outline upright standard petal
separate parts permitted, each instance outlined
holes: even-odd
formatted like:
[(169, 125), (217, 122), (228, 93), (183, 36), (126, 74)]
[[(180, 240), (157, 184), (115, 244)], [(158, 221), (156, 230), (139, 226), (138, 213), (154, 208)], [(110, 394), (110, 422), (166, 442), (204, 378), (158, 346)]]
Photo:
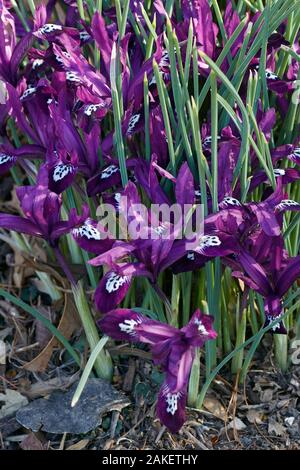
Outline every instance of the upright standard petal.
[(260, 292), (263, 295), (267, 296), (272, 293), (272, 288), (267, 277), (266, 273), (260, 264), (256, 262), (256, 260), (249, 254), (244, 251), (241, 251), (238, 256), (238, 259), (246, 272), (249, 276), (255, 283), (258, 287), (259, 285)]
[(177, 178), (175, 188), (176, 201), (182, 206), (186, 204), (194, 204), (195, 200), (195, 192), (194, 181), (193, 176), (186, 162), (180, 167)]
[(290, 259), (285, 269), (281, 273), (278, 277), (275, 288), (278, 293), (280, 297), (284, 295), (292, 285), (300, 276), (300, 255)]

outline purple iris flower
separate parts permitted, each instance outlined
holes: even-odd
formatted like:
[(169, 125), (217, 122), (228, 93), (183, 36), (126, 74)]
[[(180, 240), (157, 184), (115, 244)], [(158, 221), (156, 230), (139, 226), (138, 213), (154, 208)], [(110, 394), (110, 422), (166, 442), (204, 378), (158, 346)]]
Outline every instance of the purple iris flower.
[[(131, 105), (125, 112), (121, 124), (121, 128), (123, 136), (129, 140), (133, 137), (132, 136), (144, 128), (144, 122), (142, 114), (140, 110), (135, 111)], [(114, 132), (112, 131), (104, 138), (101, 147), (102, 151), (104, 155), (109, 155), (112, 150), (113, 146), (113, 140)]]
[(18, 69), (21, 62), (25, 56), (33, 41), (32, 32), (25, 33), (21, 39), (17, 43), (16, 26), (14, 17), (6, 7), (7, 3), (2, 0), (0, 0), (0, 76), (5, 82), (16, 85), (18, 74)]
[(40, 146), (32, 144), (25, 144), (19, 148), (15, 148), (8, 142), (4, 142), (6, 143), (0, 144), (0, 175), (5, 173), (19, 161), (22, 162), (22, 160), (27, 158), (34, 159), (38, 159), (43, 157), (43, 148)]
[[(288, 210), (300, 211), (300, 204), (290, 199), (286, 199), (279, 183), (277, 190), (267, 199), (260, 203), (250, 203), (243, 206), (233, 198), (225, 198), (223, 204), (224, 210), (207, 218), (220, 233), (225, 232), (235, 238), (236, 249), (233, 255), (222, 257), (223, 263), (231, 267), (233, 276), (240, 278), (251, 288), (261, 294), (265, 300), (266, 325), (282, 314), (282, 298), (300, 274), (299, 257), (289, 259), (285, 250), (281, 233), (283, 218), (282, 214)], [(278, 323), (272, 331), (279, 333), (285, 333), (283, 323)]]
[(213, 19), (211, 9), (207, 0), (196, 0), (192, 2), (188, 0), (182, 0), (182, 9), (184, 17), (189, 22), (190, 18), (192, 21), (198, 47), (205, 52), (208, 56), (213, 58), (215, 52), (216, 38), (218, 31), (218, 29), (215, 23), (213, 23)]
[(44, 164), (39, 171), (36, 185), (32, 186), (17, 187), (17, 195), (25, 217), (0, 213), (0, 227), (5, 229), (27, 234), (43, 238), (48, 241), (51, 246), (56, 246), (60, 237), (69, 232), (76, 226), (82, 224), (88, 216), (88, 207), (84, 205), (82, 216), (77, 215), (75, 209), (71, 210), (67, 221), (62, 221), (60, 215), (60, 211), (62, 203), (61, 196), (49, 190), (48, 185), (48, 169)]
[[(267, 247), (272, 251), (272, 240), (281, 235), (282, 223), (282, 214), (287, 210), (300, 211), (300, 204), (295, 201), (288, 199), (287, 195), (282, 190), (282, 186), (279, 180), (276, 191), (263, 201), (257, 203), (253, 202), (242, 204), (238, 199), (231, 196), (225, 196), (219, 205), (219, 212), (206, 216), (204, 223), (204, 239), (200, 239), (199, 248), (195, 250), (187, 252), (184, 257), (172, 265), (172, 269), (175, 274), (180, 272), (191, 271), (203, 267), (208, 260), (220, 255), (224, 259), (230, 259), (229, 255), (236, 255), (244, 250), (249, 251), (248, 241), (252, 241), (251, 235), (257, 231), (266, 237), (262, 243), (262, 246)], [(256, 246), (260, 243), (257, 241), (253, 244)], [(270, 239), (270, 244), (265, 241)]]
[[(233, 122), (229, 125), (222, 129), (217, 137), (218, 141), (218, 199), (220, 203), (224, 197), (229, 196), (240, 197), (240, 185), (238, 181), (233, 190), (234, 171), (238, 161), (241, 143), (241, 138)], [(261, 109), (261, 104), (259, 101), (256, 118), (259, 128), (263, 133), (267, 141), (270, 141), (271, 131), (274, 126), (276, 119), (275, 109), (271, 108), (263, 113)], [(210, 124), (209, 122), (202, 125), (202, 130), (201, 128), (203, 151), (207, 158), (209, 165), (211, 154), (211, 137)], [(253, 149), (250, 154), (252, 168), (256, 168), (259, 163)], [(211, 208), (211, 200), (208, 194), (208, 207)], [(254, 135), (254, 140), (256, 139)], [(251, 183), (253, 183), (252, 178)]]
[[(90, 178), (87, 182), (87, 192), (89, 196), (93, 196), (101, 193), (113, 187), (121, 187), (121, 175), (118, 161), (110, 158), (111, 159), (107, 159), (107, 165), (102, 169)], [(126, 162), (126, 166), (129, 171), (133, 169), (136, 163), (136, 159), (128, 159)]]
[(274, 148), (271, 152), (273, 162), (275, 163), (279, 160), (283, 160), (286, 158), (294, 163), (295, 163), (300, 166), (300, 146), (299, 139), (297, 139), (297, 141), (293, 144), (287, 144)]
[[(274, 67), (273, 60), (269, 60), (270, 65), (268, 67), (268, 60), (267, 63), (267, 67), (265, 71), (265, 76), (268, 89), (272, 91), (276, 94), (280, 96), (285, 94), (285, 93), (293, 91), (295, 88), (294, 84), (294, 80), (285, 79), (281, 79), (274, 71)], [(249, 69), (252, 70), (259, 70), (259, 63), (252, 63)], [(258, 58), (253, 60), (258, 61)]]
[[(112, 27), (114, 25), (107, 26), (103, 17), (97, 12), (93, 16), (91, 28), (91, 33), (100, 51), (101, 69), (108, 83), (110, 82), (110, 66), (113, 43), (117, 40), (117, 34)], [(120, 42), (119, 52), (120, 50), (120, 61), (122, 69), (121, 73), (123, 102), (127, 105), (127, 95), (130, 72), (127, 63), (126, 56), (127, 58), (128, 43), (130, 38), (130, 34), (126, 34)]]
[[(119, 213), (127, 217), (129, 241), (118, 240), (114, 243), (111, 249), (93, 259), (89, 263), (94, 266), (106, 265), (109, 269), (100, 282), (95, 292), (95, 302), (98, 309), (104, 313), (111, 310), (124, 299), (134, 276), (144, 276), (148, 278), (155, 288), (158, 275), (169, 266), (182, 257), (186, 251), (186, 239), (175, 239), (178, 228), (169, 223), (165, 224), (158, 221), (150, 210), (145, 214), (136, 209), (141, 202), (135, 185), (130, 181), (122, 193), (123, 197), (119, 204)], [(140, 227), (140, 236), (136, 237), (132, 222)], [(127, 212), (129, 208), (133, 208), (131, 213)], [(123, 206), (126, 200), (126, 207)]]
[[(295, 168), (274, 168), (274, 175), (276, 179), (281, 179), (283, 185), (285, 185), (300, 179), (300, 171)], [(253, 174), (249, 187), (249, 194), (256, 188), (263, 183), (268, 183), (269, 179), (265, 172), (266, 171), (261, 170)]]
[(63, 44), (67, 39), (67, 41), (71, 39), (73, 40), (75, 44), (80, 42), (80, 35), (79, 31), (75, 28), (62, 25), (57, 23), (55, 24), (48, 22), (52, 12), (53, 8), (52, 2), (48, 2), (47, 6), (43, 3), (37, 6), (35, 11), (34, 24), (34, 36), (41, 40), (45, 40), (49, 42), (57, 42)]
[[(262, 229), (265, 234), (271, 237), (278, 236), (281, 234), (281, 228), (282, 218), (280, 214), (284, 211), (289, 210), (298, 210), (298, 203), (289, 200), (287, 196), (283, 191), (281, 178), (277, 178), (277, 186), (275, 191), (267, 198), (259, 203), (253, 202), (243, 204), (242, 205), (238, 199), (231, 197), (225, 197), (219, 205), (220, 209), (225, 209), (225, 215), (228, 208), (228, 217), (235, 216), (238, 211), (243, 220), (243, 224), (239, 224), (242, 229), (241, 233), (243, 239), (248, 231), (251, 232), (252, 228), (258, 224)], [(216, 228), (220, 228), (220, 222), (223, 221), (222, 226), (226, 231), (227, 217), (223, 218), (224, 211), (221, 212), (208, 218), (208, 222), (216, 224)], [(227, 227), (229, 231), (231, 231), (230, 222)], [(231, 208), (235, 208), (235, 213), (232, 213)], [(234, 227), (232, 234), (235, 230)]]
[(115, 240), (101, 224), (88, 217), (79, 225), (75, 228), (73, 228), (71, 233), (73, 237), (81, 248), (87, 251), (98, 255), (110, 250), (115, 242)]
[[(82, 132), (81, 136), (73, 121), (72, 112), (68, 103), (69, 99), (68, 93), (65, 87), (58, 91), (45, 80), (40, 80), (36, 87), (30, 88), (31, 93), (20, 99), (16, 90), (11, 85), (7, 85), (9, 96), (8, 102), (11, 115), (15, 118), (18, 127), (36, 143), (32, 147), (32, 156), (39, 155), (43, 158), (50, 155), (49, 168), (58, 166), (65, 171), (56, 170), (65, 178), (59, 178), (55, 181), (50, 182), (50, 187), (55, 191), (60, 191), (69, 185), (77, 170), (87, 177), (95, 174), (99, 167), (99, 161), (97, 147), (100, 135), (100, 130), (97, 123), (92, 124), (88, 133)], [(27, 156), (28, 146), (23, 146), (17, 151)], [(53, 92), (57, 93), (56, 99), (50, 98)], [(27, 111), (25, 115), (23, 108)]]
[(107, 314), (98, 322), (102, 331), (116, 340), (145, 343), (149, 345), (151, 350), (154, 364), (160, 366), (165, 374), (165, 379), (160, 389), (157, 406), (157, 414), (162, 423), (173, 433), (178, 432), (186, 420), (185, 411), (188, 383), (196, 348), (203, 347), (206, 341), (216, 338), (217, 334), (213, 328), (213, 317), (196, 310), (188, 324), (180, 329), (174, 327), (146, 317), (129, 309), (117, 309)]
[[(210, 258), (218, 256), (224, 256), (234, 252), (236, 248), (236, 240), (225, 232), (220, 233), (210, 224), (204, 234), (193, 235), (191, 240), (182, 235), (182, 219), (173, 224), (172, 221), (157, 220), (154, 212), (149, 210), (144, 213), (139, 212), (138, 206), (140, 202), (136, 186), (130, 182), (121, 194), (121, 198), (118, 204), (119, 213), (127, 217), (129, 241), (117, 240), (109, 250), (90, 261), (93, 266), (105, 265), (109, 268), (99, 284), (95, 292), (95, 302), (98, 309), (105, 313), (112, 309), (123, 300), (131, 284), (133, 277), (138, 276), (147, 276), (155, 289), (159, 274), (170, 266), (174, 267), (178, 261), (177, 272), (186, 271), (185, 267), (182, 268), (179, 261), (186, 256), (188, 260), (201, 260), (202, 265)], [(193, 205), (195, 198), (195, 194), (192, 175), (185, 162), (180, 169), (175, 186), (175, 194), (178, 205), (183, 208), (185, 204)], [(165, 195), (161, 200), (159, 193), (154, 200), (159, 204), (172, 205)], [(131, 232), (132, 221), (142, 235), (137, 238), (135, 232)], [(147, 180), (141, 185), (147, 189)], [(159, 169), (165, 175), (167, 171)], [(126, 199), (126, 208), (122, 205)], [(132, 209), (131, 213), (127, 213), (128, 209)]]
[(62, 193), (65, 189), (71, 185), (76, 175), (78, 168), (78, 157), (76, 153), (72, 151), (70, 155), (64, 150), (60, 151), (53, 151), (48, 154), (47, 159), (47, 163), (49, 174), (49, 180), (48, 185), (50, 190), (58, 194)]
[[(269, 264), (269, 269), (265, 268), (248, 253), (243, 250), (237, 257), (237, 261), (240, 265), (243, 271), (236, 270), (232, 272), (233, 276), (241, 279), (252, 289), (259, 293), (264, 297), (265, 318), (265, 327), (283, 314), (283, 309), (282, 298), (298, 278), (300, 274), (300, 256), (292, 258), (286, 259), (285, 250), (282, 248), (281, 237), (278, 237), (279, 241), (272, 242), (272, 253), (273, 259)], [(272, 333), (286, 334), (286, 330), (282, 321), (278, 321), (272, 328)]]
[[(77, 154), (78, 160), (78, 170), (87, 178), (96, 173), (99, 167), (98, 146), (100, 135), (100, 130), (97, 122), (95, 122), (90, 128), (88, 133), (83, 131), (81, 136), (73, 121), (71, 110), (67, 105), (66, 100), (66, 95), (63, 89), (59, 94), (57, 103), (52, 102), (49, 104), (49, 108), (51, 119), (49, 122), (53, 124), (54, 128), (54, 134), (57, 138), (56, 149), (59, 153), (62, 148), (69, 156)], [(53, 147), (53, 141), (49, 141), (48, 147)], [(73, 166), (77, 166), (75, 160)]]

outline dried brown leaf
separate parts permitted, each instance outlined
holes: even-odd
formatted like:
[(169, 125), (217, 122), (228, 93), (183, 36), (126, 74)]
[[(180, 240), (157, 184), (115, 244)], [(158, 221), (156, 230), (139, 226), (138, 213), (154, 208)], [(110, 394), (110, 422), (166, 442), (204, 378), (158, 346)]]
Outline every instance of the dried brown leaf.
[(250, 423), (262, 424), (263, 413), (264, 412), (253, 409), (249, 409), (246, 415), (247, 418)]
[(227, 429), (233, 429), (239, 431), (243, 430), (247, 427), (243, 421), (240, 418), (236, 417), (229, 423)]
[(89, 444), (90, 440), (88, 439), (83, 439), (72, 445), (65, 449), (68, 450), (82, 450)]
[(213, 397), (206, 397), (203, 404), (204, 408), (205, 408), (212, 414), (216, 417), (224, 421), (226, 421), (227, 417), (227, 413), (226, 410), (219, 400)]
[(277, 436), (283, 436), (286, 434), (286, 430), (284, 426), (276, 421), (275, 419), (271, 418), (270, 419), (268, 425), (268, 433), (270, 434), (274, 433)]
[[(78, 321), (77, 311), (73, 300), (71, 296), (67, 294), (65, 297), (65, 301), (64, 310), (58, 326), (57, 328), (60, 332), (67, 340), (70, 339), (73, 333), (79, 325), (79, 319)], [(60, 345), (59, 341), (53, 336), (44, 349), (31, 361), (25, 364), (23, 367), (28, 370), (36, 372), (44, 371), (46, 369), (54, 348)]]
[(46, 446), (45, 444), (44, 444), (40, 441), (35, 433), (30, 432), (23, 440), (20, 444), (21, 449), (26, 450), (45, 450)]
[(21, 388), (21, 392), (29, 398), (34, 399), (39, 397), (43, 397), (48, 395), (56, 390), (65, 390), (69, 388), (78, 378), (78, 373), (71, 376), (64, 376), (60, 374), (60, 376), (46, 381), (40, 381), (33, 384), (29, 387), (25, 386), (23, 390)]

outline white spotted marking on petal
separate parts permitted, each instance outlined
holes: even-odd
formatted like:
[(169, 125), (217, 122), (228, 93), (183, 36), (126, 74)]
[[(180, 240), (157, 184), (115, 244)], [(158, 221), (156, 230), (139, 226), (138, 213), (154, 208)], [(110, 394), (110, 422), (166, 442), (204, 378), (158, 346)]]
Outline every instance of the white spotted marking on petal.
[[(161, 70), (163, 68), (167, 68), (170, 66), (169, 55), (168, 51), (166, 49), (164, 52), (163, 50), (162, 56), (158, 64), (158, 67), (161, 72), (163, 79), (166, 81), (170, 79), (170, 74)], [(149, 87), (152, 85), (156, 84), (156, 80), (155, 75), (153, 75), (149, 82)]]
[(173, 417), (175, 414), (178, 409), (178, 400), (180, 399), (181, 395), (181, 393), (180, 392), (174, 393), (168, 392), (165, 397), (167, 405), (166, 412), (171, 414)]
[(160, 68), (167, 67), (168, 67), (170, 62), (169, 59), (169, 54), (167, 50), (165, 50), (164, 52), (163, 50), (162, 56), (160, 60), (158, 65), (159, 65)]
[(284, 169), (274, 169), (274, 175), (275, 177), (284, 176), (286, 172), (285, 171)]
[(103, 104), (99, 103), (100, 104), (91, 104), (86, 106), (84, 110), (84, 114), (88, 116), (92, 116), (90, 115), (95, 112), (100, 108), (103, 107)]
[(280, 204), (279, 204), (274, 208), (277, 210), (283, 210), (287, 208), (292, 207), (300, 206), (299, 203), (293, 200), (287, 199), (283, 200), (282, 200)]
[(300, 147), (295, 147), (297, 148), (294, 148), (293, 152), (289, 157), (289, 159), (296, 163), (298, 163), (298, 161), (300, 157)]
[(67, 71), (66, 74), (66, 78), (67, 80), (72, 82), (79, 83), (81, 82), (80, 77), (79, 77), (77, 72), (75, 72)]
[(71, 165), (66, 165), (62, 163), (60, 163), (54, 168), (53, 177), (54, 182), (60, 181), (61, 180), (67, 176), (68, 174), (73, 172), (74, 171), (74, 167)]
[(154, 75), (153, 76), (149, 82), (149, 87), (152, 85), (156, 84), (156, 79)]
[(85, 41), (89, 40), (91, 38), (90, 34), (86, 31), (80, 31), (79, 36), (80, 36), (80, 40)]
[(277, 81), (275, 80), (279, 80), (279, 77), (274, 73), (272, 71), (266, 70), (265, 73), (266, 79)]
[(64, 63), (63, 59), (57, 54), (54, 54), (55, 56), (56, 61), (60, 64), (63, 65)]
[(188, 260), (194, 261), (195, 259), (195, 254), (192, 252), (188, 252), (186, 256)]
[(221, 245), (221, 241), (218, 236), (212, 235), (206, 235), (201, 238), (199, 246), (199, 250), (201, 254), (204, 254), (205, 250), (210, 247), (217, 246)]
[[(64, 63), (63, 59), (59, 54), (55, 53), (54, 55), (55, 55), (56, 60), (59, 64), (64, 65)], [(62, 55), (64, 55), (67, 59), (71, 59), (71, 55), (66, 51), (62, 51)], [(71, 71), (70, 73), (72, 73)]]
[(154, 226), (154, 231), (157, 235), (161, 236), (165, 233), (167, 229), (165, 225), (162, 224), (162, 225), (155, 227)]
[(296, 147), (293, 152), (293, 154), (297, 156), (298, 157), (300, 157), (300, 147)]
[(9, 162), (11, 162), (15, 160), (15, 157), (12, 156), (7, 154), (1, 153), (0, 154), (0, 165), (3, 165)]
[(106, 282), (106, 290), (110, 293), (117, 291), (121, 287), (127, 282), (129, 281), (129, 280), (128, 276), (121, 276), (114, 272), (111, 272)]
[(42, 59), (35, 59), (32, 64), (32, 69), (34, 70), (38, 67), (42, 65), (44, 62), (44, 60)]
[(116, 202), (116, 207), (119, 211), (120, 207), (121, 197), (121, 193), (116, 193), (114, 196), (114, 198)]
[(276, 330), (280, 329), (281, 324), (280, 326), (281, 316), (283, 315), (283, 311), (281, 311), (281, 313), (275, 317), (275, 316), (270, 315), (266, 315), (266, 320), (267, 318), (268, 323), (272, 323), (274, 320), (278, 319), (278, 322), (277, 322), (273, 325), (271, 329), (275, 332)]
[(78, 228), (73, 229), (73, 235), (76, 236), (85, 237), (90, 240), (92, 239), (95, 240), (101, 240), (101, 234), (99, 230), (91, 224), (91, 223), (90, 219), (87, 219), (83, 225)]
[[(203, 147), (206, 147), (207, 148), (211, 146), (212, 140), (212, 136), (208, 136), (204, 138), (203, 143)], [(217, 136), (217, 140), (219, 140), (222, 138), (219, 136)]]
[(136, 125), (139, 121), (141, 116), (140, 114), (133, 114), (129, 120), (127, 131), (127, 134), (130, 135), (132, 134), (134, 129)]
[(39, 28), (39, 30), (38, 31), (43, 34), (50, 34), (54, 32), (55, 31), (60, 31), (64, 28), (60, 25), (53, 24), (49, 23), (48, 23), (43, 26), (44, 27)]
[(142, 320), (136, 319), (138, 320), (130, 319), (125, 319), (123, 323), (119, 323), (119, 327), (121, 331), (130, 335), (135, 335), (135, 329), (141, 321)]
[(227, 196), (225, 196), (221, 204), (229, 205), (240, 206), (241, 206), (241, 204), (239, 200), (235, 198)]
[(199, 190), (195, 190), (195, 192), (194, 193), (196, 197), (201, 197), (201, 191)]
[(100, 178), (102, 179), (106, 179), (113, 175), (115, 173), (119, 171), (119, 168), (115, 165), (111, 164), (113, 165), (110, 165), (106, 168), (105, 168), (101, 174)]
[(195, 323), (198, 327), (198, 331), (202, 334), (204, 335), (208, 335), (209, 333), (206, 329), (201, 320), (197, 319), (195, 319)]
[(27, 89), (24, 92), (20, 98), (20, 100), (22, 100), (33, 94), (37, 91), (37, 88), (31, 85), (29, 85)]

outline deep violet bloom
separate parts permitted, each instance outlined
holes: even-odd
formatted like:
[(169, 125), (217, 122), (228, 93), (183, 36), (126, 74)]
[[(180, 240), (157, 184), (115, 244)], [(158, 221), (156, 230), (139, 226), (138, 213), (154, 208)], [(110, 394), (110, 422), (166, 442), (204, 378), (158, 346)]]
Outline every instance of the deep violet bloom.
[(78, 170), (78, 156), (74, 151), (69, 154), (64, 150), (60, 151), (53, 151), (48, 153), (47, 159), (47, 163), (49, 175), (49, 179), (48, 183), (49, 189), (57, 194), (62, 193), (65, 189), (71, 185), (75, 177)]
[(151, 350), (154, 364), (160, 366), (165, 373), (165, 379), (160, 389), (157, 406), (157, 414), (162, 423), (173, 433), (178, 432), (186, 420), (185, 411), (188, 383), (196, 348), (203, 347), (206, 341), (216, 338), (217, 334), (213, 328), (213, 317), (196, 310), (188, 324), (180, 329), (174, 327), (146, 317), (129, 309), (117, 309), (104, 316), (98, 323), (102, 331), (116, 340), (147, 343)]
[(16, 164), (18, 160), (22, 161), (22, 159), (29, 158), (33, 159), (38, 158), (42, 158), (43, 154), (43, 148), (37, 145), (31, 144), (25, 144), (18, 148), (14, 148), (9, 142), (4, 142), (6, 143), (0, 144), (0, 175), (5, 173)]
[[(119, 161), (111, 159), (107, 159), (107, 165), (91, 177), (87, 182), (87, 193), (90, 197), (101, 193), (113, 187), (121, 187), (121, 175), (119, 165)], [(136, 163), (136, 159), (127, 159), (126, 164), (127, 170), (130, 171), (134, 167)]]
[[(161, 272), (178, 259), (185, 253), (185, 240), (176, 239), (174, 226), (167, 226), (159, 223), (154, 227), (149, 227), (148, 222), (154, 220), (153, 215), (150, 211), (145, 215), (134, 209), (132, 214), (127, 217), (129, 209), (141, 203), (135, 184), (129, 182), (122, 194), (123, 198), (121, 198), (119, 205), (119, 213), (123, 215), (127, 221), (129, 240), (117, 240), (110, 249), (89, 262), (94, 266), (106, 265), (109, 269), (100, 282), (95, 292), (95, 302), (98, 309), (104, 313), (110, 311), (123, 300), (130, 286), (133, 276), (147, 276), (151, 283), (155, 284), (159, 274)], [(135, 231), (131, 232), (130, 225), (134, 220), (142, 226), (141, 236), (137, 238)], [(168, 236), (164, 238), (164, 234), (168, 231)]]
[(241, 252), (249, 249), (248, 242), (252, 243), (252, 235), (258, 231), (265, 237), (263, 241), (255, 241), (255, 246), (259, 246), (260, 242), (265, 250), (272, 250), (272, 246), (273, 240), (281, 235), (283, 213), (287, 211), (300, 211), (300, 204), (293, 200), (288, 199), (286, 194), (282, 190), (282, 186), (280, 181), (278, 181), (277, 190), (266, 199), (258, 203), (252, 202), (243, 204), (237, 199), (230, 196), (226, 196), (219, 205), (219, 212), (206, 216), (204, 223), (204, 233), (209, 235), (205, 243), (205, 238), (202, 242), (207, 245), (205, 250), (188, 251), (183, 258), (179, 260), (172, 265), (172, 269), (175, 274), (182, 272), (194, 270), (203, 267), (210, 257), (222, 256), (223, 262), (231, 253), (236, 255)]
[(213, 23), (213, 19), (211, 10), (209, 4), (207, 0), (196, 0), (192, 2), (188, 0), (182, 0), (182, 7), (184, 18), (188, 20), (192, 20), (194, 30), (197, 42), (197, 46), (207, 54), (208, 56), (213, 57), (215, 51), (216, 37), (218, 30), (217, 26)]
[(88, 210), (87, 206), (83, 205), (83, 214), (78, 216), (75, 209), (71, 209), (68, 221), (62, 221), (60, 215), (60, 211), (62, 203), (61, 196), (49, 190), (48, 185), (48, 170), (44, 164), (38, 174), (36, 186), (23, 186), (17, 188), (17, 196), (20, 202), (21, 208), (25, 217), (1, 213), (0, 216), (0, 227), (5, 229), (27, 234), (43, 238), (48, 241), (51, 246), (56, 246), (60, 237), (69, 232), (76, 226), (81, 225), (88, 216)]
[(98, 255), (103, 253), (111, 249), (115, 241), (114, 239), (100, 223), (99, 223), (89, 217), (84, 220), (84, 222), (75, 228), (72, 229), (72, 235), (75, 240), (81, 248), (87, 251)]
[[(238, 199), (231, 197), (225, 197), (219, 205), (221, 209), (229, 209), (229, 217), (231, 214), (231, 208), (235, 209), (231, 216), (235, 217), (236, 211), (241, 213), (242, 221), (239, 225), (242, 227), (243, 236), (254, 227), (259, 224), (265, 234), (271, 237), (278, 236), (281, 234), (282, 217), (281, 214), (288, 210), (299, 211), (300, 206), (297, 202), (287, 198), (287, 194), (283, 191), (281, 178), (278, 178), (276, 190), (268, 197), (260, 202), (252, 202), (241, 204)], [(222, 210), (219, 214), (210, 216), (209, 218), (209, 222), (215, 224), (217, 229), (220, 229), (219, 224), (222, 217), (223, 221), (222, 227), (226, 228), (225, 218), (223, 218), (224, 213)], [(237, 227), (231, 227), (229, 222), (227, 226), (228, 231), (234, 233)]]
[(33, 37), (31, 32), (25, 33), (21, 39), (17, 43), (16, 26), (14, 17), (6, 7), (7, 3), (2, 0), (0, 0), (0, 78), (1, 78), (8, 83), (15, 84), (17, 80), (18, 69), (21, 62), (33, 42)]
[(287, 158), (289, 160), (298, 165), (300, 165), (300, 148), (299, 139), (297, 139), (297, 141), (293, 144), (286, 144), (275, 148), (271, 150), (272, 162), (273, 160), (274, 164), (280, 160)]
[[(211, 257), (222, 256), (234, 252), (235, 246), (231, 243), (232, 237), (223, 232), (220, 237), (215, 231), (203, 234), (191, 235), (191, 240), (182, 235), (182, 219), (175, 224), (157, 220), (155, 214), (149, 209), (146, 214), (134, 209), (135, 205), (140, 205), (140, 199), (135, 185), (130, 181), (122, 194), (119, 206), (119, 213), (125, 215), (128, 225), (129, 240), (119, 240), (114, 243), (111, 249), (93, 259), (89, 263), (94, 266), (106, 265), (109, 269), (101, 280), (95, 292), (95, 302), (98, 309), (104, 313), (110, 311), (123, 300), (131, 284), (133, 277), (138, 276), (146, 276), (155, 288), (159, 274), (190, 252), (194, 256), (201, 256), (207, 260)], [(184, 165), (181, 172), (182, 179), (177, 181), (175, 191), (178, 195), (178, 204), (188, 203), (189, 186), (183, 184), (185, 180), (183, 174), (188, 166)], [(137, 238), (134, 230), (138, 226), (142, 227), (140, 232), (141, 236)], [(127, 218), (127, 208), (134, 208), (131, 213)], [(190, 197), (194, 197), (193, 189), (190, 193)], [(187, 190), (186, 195), (183, 190), (184, 186)], [(126, 208), (122, 206), (125, 199)], [(133, 232), (130, 231), (133, 224)]]
[[(237, 270), (232, 272), (233, 276), (243, 280), (250, 288), (261, 294), (264, 298), (265, 320), (265, 327), (269, 324), (283, 314), (283, 309), (282, 298), (287, 292), (300, 275), (300, 256), (286, 259), (285, 252), (282, 246), (282, 241), (280, 236), (277, 241), (272, 243), (272, 259), (269, 263), (268, 268), (263, 266), (258, 262), (248, 253), (245, 250), (238, 255), (236, 260), (240, 265), (243, 270), (243, 272)], [(286, 330), (282, 321), (278, 321), (272, 328), (272, 333), (286, 334)]]

